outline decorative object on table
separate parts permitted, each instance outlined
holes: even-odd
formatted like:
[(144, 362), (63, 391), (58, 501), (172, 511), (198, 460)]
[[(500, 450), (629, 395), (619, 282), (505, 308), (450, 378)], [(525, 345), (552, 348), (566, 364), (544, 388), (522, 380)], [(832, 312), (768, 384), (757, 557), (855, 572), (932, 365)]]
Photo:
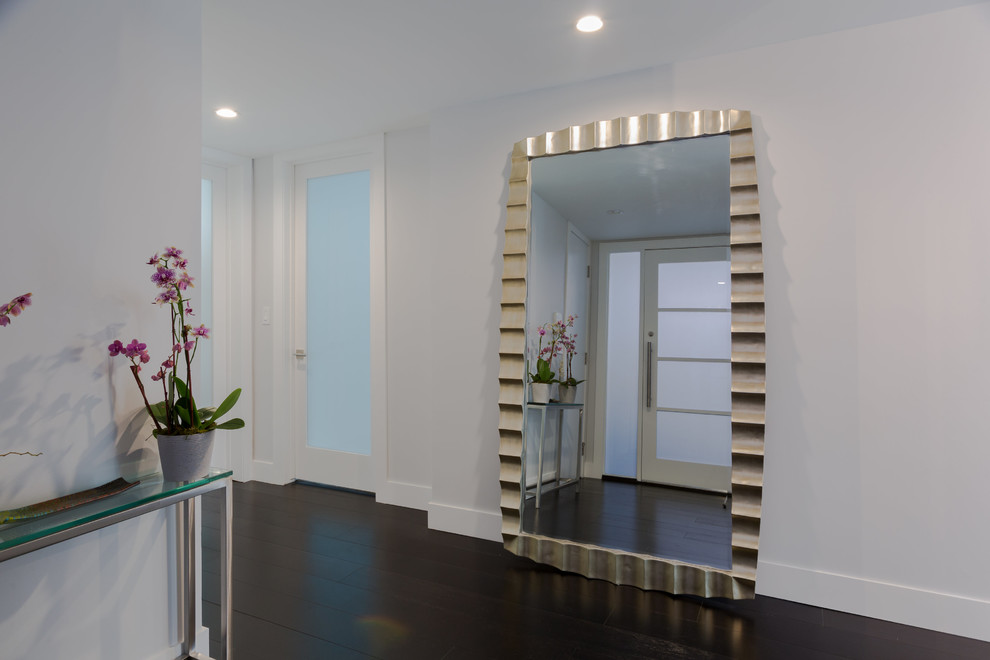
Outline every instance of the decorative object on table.
[(0, 524), (3, 524), (37, 518), (108, 497), (125, 491), (139, 484), (140, 481), (129, 482), (122, 478), (118, 478), (101, 486), (12, 510), (0, 511)]
[(199, 478), (208, 473), (212, 456), (213, 436), (213, 430), (205, 433), (186, 435), (171, 435), (159, 434), (157, 438), (164, 481), (191, 481)]
[[(130, 368), (154, 425), (153, 435), (158, 439), (164, 478), (170, 481), (189, 481), (204, 476), (208, 470), (212, 451), (213, 431), (217, 429), (238, 429), (245, 425), (242, 419), (236, 418), (220, 423), (220, 418), (236, 404), (241, 392), (241, 388), (235, 389), (217, 408), (197, 408), (193, 393), (192, 366), (199, 340), (209, 338), (209, 329), (202, 324), (195, 328), (186, 320), (194, 314), (187, 292), (193, 285), (187, 270), (188, 262), (178, 248), (170, 247), (161, 255), (156, 254), (146, 263), (156, 269), (151, 279), (161, 291), (153, 302), (169, 306), (171, 318), (172, 352), (150, 380), (161, 383), (164, 396), (162, 401), (151, 405), (139, 374), (142, 365), (151, 361), (146, 345), (136, 339), (125, 346), (119, 339), (109, 345), (110, 356), (123, 355), (131, 360)], [(185, 379), (179, 378), (179, 364), (185, 364)]]
[(530, 401), (533, 403), (545, 404), (549, 402), (551, 397), (551, 388), (554, 383), (532, 382), (530, 384)]
[(568, 332), (569, 328), (573, 327), (577, 315), (569, 315), (566, 321), (557, 321), (555, 325), (559, 326), (558, 331), (560, 335), (559, 342), (564, 355), (561, 366), (563, 377), (558, 380), (558, 398), (561, 403), (573, 403), (576, 398), (577, 385), (585, 381), (574, 379), (572, 369), (572, 361), (576, 351), (576, 342), (577, 334)]
[(25, 308), (31, 304), (32, 293), (26, 293), (15, 298), (8, 303), (0, 307), (0, 327), (4, 327), (10, 324), (10, 316), (18, 317)]
[[(530, 378), (531, 401), (535, 403), (549, 403), (551, 386), (556, 382), (555, 373), (551, 364), (558, 351), (558, 337), (554, 332), (555, 324), (547, 323), (537, 328), (537, 334), (539, 338), (536, 356), (536, 371), (529, 374)], [(542, 346), (544, 339), (549, 333), (551, 341), (547, 347)]]

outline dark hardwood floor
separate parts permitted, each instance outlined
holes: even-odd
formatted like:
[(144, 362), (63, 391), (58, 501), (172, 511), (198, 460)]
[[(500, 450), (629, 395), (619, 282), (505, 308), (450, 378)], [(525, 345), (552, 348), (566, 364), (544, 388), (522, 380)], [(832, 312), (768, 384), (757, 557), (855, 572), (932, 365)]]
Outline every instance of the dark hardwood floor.
[[(761, 596), (745, 601), (708, 600), (643, 591), (563, 573), (512, 556), (497, 543), (428, 530), (425, 512), (378, 504), (369, 496), (296, 484), (280, 487), (251, 482), (234, 486), (233, 660), (382, 658), (450, 660), (521, 659), (714, 659), (718, 658), (910, 660), (990, 657), (990, 644)], [(204, 622), (215, 628), (218, 620), (217, 589), (218, 505), (209, 495), (204, 501)]]
[(542, 495), (540, 509), (535, 508), (535, 497), (527, 498), (522, 525), (526, 532), (725, 569), (731, 568), (731, 540), (732, 522), (730, 509), (722, 507), (724, 495), (693, 491), (643, 483), (582, 478), (579, 483), (580, 491), (571, 485)]

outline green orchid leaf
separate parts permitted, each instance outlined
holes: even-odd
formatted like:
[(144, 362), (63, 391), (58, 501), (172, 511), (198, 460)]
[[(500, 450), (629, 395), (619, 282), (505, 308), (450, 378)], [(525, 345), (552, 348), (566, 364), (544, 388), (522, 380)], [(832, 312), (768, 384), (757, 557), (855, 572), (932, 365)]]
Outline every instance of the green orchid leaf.
[(155, 420), (162, 424), (166, 424), (166, 411), (165, 402), (161, 401), (150, 406), (151, 412)]
[(221, 403), (208, 421), (210, 422), (214, 422), (231, 409), (237, 402), (241, 393), (241, 388), (237, 388)]
[(238, 418), (234, 418), (221, 424), (216, 424), (215, 429), (231, 430), (243, 428), (245, 424), (244, 420)]
[(189, 403), (187, 398), (182, 397), (175, 404), (174, 409), (179, 417), (183, 426), (189, 428), (193, 426), (191, 416), (189, 410)]
[(185, 383), (178, 377), (174, 377), (173, 381), (180, 396), (181, 397), (189, 397), (188, 389)]
[(201, 419), (193, 398), (188, 386), (178, 377), (173, 378), (177, 390), (182, 400), (186, 401), (186, 411), (189, 420), (188, 425), (194, 427), (198, 427)]

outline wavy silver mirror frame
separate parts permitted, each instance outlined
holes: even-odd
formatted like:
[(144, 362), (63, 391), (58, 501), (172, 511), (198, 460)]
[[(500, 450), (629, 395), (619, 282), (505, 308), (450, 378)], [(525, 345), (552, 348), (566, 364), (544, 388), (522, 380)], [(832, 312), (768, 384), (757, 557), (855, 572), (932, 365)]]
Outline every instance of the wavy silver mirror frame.
[[(591, 578), (653, 590), (710, 597), (747, 598), (754, 597), (762, 501), (765, 410), (765, 324), (763, 264), (756, 163), (750, 113), (742, 110), (700, 111), (632, 116), (567, 128), (519, 141), (512, 150), (506, 220), (500, 328), (499, 415), (502, 532), (505, 547), (514, 554)], [(522, 467), (525, 462), (523, 432), (527, 380), (525, 362), (526, 339), (527, 253), (529, 243), (532, 158), (719, 134), (730, 135), (730, 195), (732, 391), (732, 569), (724, 570), (522, 532), (521, 527), (524, 488)]]

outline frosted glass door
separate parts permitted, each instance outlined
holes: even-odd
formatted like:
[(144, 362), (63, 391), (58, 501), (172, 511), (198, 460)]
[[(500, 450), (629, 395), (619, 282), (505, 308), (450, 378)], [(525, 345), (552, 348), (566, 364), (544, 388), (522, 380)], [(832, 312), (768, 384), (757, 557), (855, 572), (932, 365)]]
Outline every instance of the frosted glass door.
[(373, 490), (371, 456), (371, 340), (370, 171), (363, 169), (349, 171), (348, 162), (331, 161), (296, 166), (296, 300), (298, 308), (295, 353), (297, 376), (296, 424), (303, 428), (296, 440), (296, 474), (299, 479), (364, 490)]
[(731, 353), (730, 268), (728, 247), (644, 251), (644, 322), (643, 327), (645, 363), (642, 427), (641, 478), (647, 481), (709, 490), (728, 491), (731, 473)]

